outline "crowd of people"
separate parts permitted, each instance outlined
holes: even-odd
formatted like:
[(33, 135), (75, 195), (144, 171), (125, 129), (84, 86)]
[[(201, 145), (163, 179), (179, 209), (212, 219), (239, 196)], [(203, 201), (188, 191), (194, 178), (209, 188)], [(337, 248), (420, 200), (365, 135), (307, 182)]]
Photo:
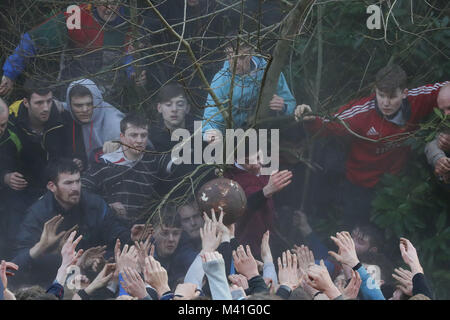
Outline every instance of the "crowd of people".
[[(204, 40), (190, 43), (193, 53), (212, 62), (204, 65), (204, 76), (211, 85), (207, 90), (187, 55), (181, 52), (176, 64), (169, 63), (171, 54), (158, 61), (158, 45), (174, 42), (173, 33), (167, 31), (145, 34), (140, 46), (127, 45), (131, 25), (127, 6), (107, 4), (86, 4), (81, 6), (81, 29), (66, 29), (66, 15), (61, 13), (23, 35), (16, 49), (4, 62), (0, 97), (0, 300), (104, 300), (108, 299), (169, 300), (232, 300), (255, 299), (325, 300), (359, 299), (364, 300), (406, 299), (427, 300), (435, 298), (413, 245), (407, 238), (399, 238), (400, 255), (407, 267), (390, 268), (389, 258), (383, 248), (382, 233), (370, 221), (371, 205), (377, 185), (384, 174), (398, 174), (405, 166), (411, 148), (403, 143), (436, 108), (450, 116), (450, 82), (438, 82), (408, 90), (406, 73), (399, 65), (390, 64), (375, 74), (373, 95), (346, 104), (330, 117), (314, 115), (308, 105), (296, 100), (284, 76), (280, 74), (274, 95), (267, 106), (272, 117), (290, 116), (299, 133), (298, 140), (304, 135), (339, 136), (350, 146), (345, 165), (345, 179), (337, 197), (342, 200), (342, 225), (336, 227), (336, 234), (326, 236), (336, 249), (329, 249), (308, 221), (311, 217), (297, 207), (285, 210), (281, 198), (295, 178), (296, 169), (285, 166), (269, 175), (261, 175), (263, 164), (260, 149), (246, 148), (244, 163), (237, 161), (222, 172), (215, 166), (175, 162), (170, 152), (179, 141), (172, 141), (171, 134), (178, 129), (184, 129), (195, 135), (194, 120), (202, 121), (200, 152), (220, 141), (227, 128), (248, 128), (257, 104), (267, 62), (235, 32), (223, 37), (225, 20), (234, 18), (233, 14), (210, 14), (221, 10), (215, 1), (187, 0), (185, 9), (170, 1), (165, 1), (157, 8), (166, 21), (187, 38)], [(201, 212), (195, 196), (197, 189), (220, 174), (241, 185), (247, 199), (246, 213), (232, 224), (224, 225), (225, 212)], [(64, 52), (65, 65), (55, 81), (39, 75), (29, 76), (22, 86), (23, 95), (19, 101), (8, 101), (16, 81), (31, 62), (40, 59), (40, 53), (69, 47)], [(450, 133), (443, 131), (425, 147), (425, 154), (437, 177), (448, 190), (450, 183)], [(155, 97), (150, 110), (128, 110), (122, 106), (132, 100), (125, 87), (130, 84)], [(276, 226), (288, 215), (301, 242), (287, 243)], [(145, 30), (164, 30), (165, 24), (151, 10), (138, 17)], [(269, 0), (264, 22), (268, 25), (281, 19)], [(148, 50), (148, 42), (155, 52), (141, 68), (133, 60), (143, 60), (135, 52)], [(183, 26), (184, 14), (190, 22)], [(155, 113), (158, 119), (148, 119)]]

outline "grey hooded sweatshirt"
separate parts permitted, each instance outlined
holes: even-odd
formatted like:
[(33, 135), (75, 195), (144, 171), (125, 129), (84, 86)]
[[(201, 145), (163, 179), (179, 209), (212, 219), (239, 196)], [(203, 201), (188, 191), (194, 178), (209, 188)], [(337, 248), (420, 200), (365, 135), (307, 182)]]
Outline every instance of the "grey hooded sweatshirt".
[[(67, 90), (66, 101), (64, 107), (70, 114), (72, 118), (73, 134), (72, 138), (73, 144), (73, 148), (75, 148), (75, 126), (81, 126), (82, 133), (85, 152), (88, 162), (93, 161), (94, 156), (93, 151), (103, 146), (104, 142), (112, 140), (118, 141), (120, 138), (120, 122), (123, 118), (124, 114), (112, 105), (104, 101), (101, 92), (97, 86), (92, 80), (86, 79), (80, 79), (82, 80), (73, 81), (69, 86)], [(71, 89), (78, 84), (84, 86), (92, 93), (94, 108), (91, 123), (83, 124), (76, 119), (72, 112), (69, 96)]]

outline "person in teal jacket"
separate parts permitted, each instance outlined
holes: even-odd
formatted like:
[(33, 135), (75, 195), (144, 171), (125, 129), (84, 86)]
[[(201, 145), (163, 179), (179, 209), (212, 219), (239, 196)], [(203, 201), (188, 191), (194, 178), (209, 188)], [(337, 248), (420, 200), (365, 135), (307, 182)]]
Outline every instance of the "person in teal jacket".
[[(257, 104), (261, 83), (267, 63), (263, 58), (252, 55), (251, 47), (244, 45), (239, 49), (239, 55), (236, 59), (236, 70), (233, 85), (232, 110), (233, 128), (246, 128), (248, 124), (247, 119), (252, 113)], [(230, 90), (233, 74), (233, 58), (235, 50), (230, 42), (230, 46), (225, 49), (227, 58), (222, 69), (214, 76), (211, 87), (220, 102), (224, 102), (229, 99)], [(209, 93), (203, 116), (202, 131), (204, 140), (209, 142), (213, 136), (216, 136), (219, 132), (223, 134), (226, 128), (226, 120)], [(288, 86), (283, 73), (281, 73), (279, 79), (276, 92), (269, 104), (270, 109), (277, 115), (284, 114), (288, 115), (293, 114), (296, 107), (296, 102)], [(230, 104), (224, 103), (225, 110)]]

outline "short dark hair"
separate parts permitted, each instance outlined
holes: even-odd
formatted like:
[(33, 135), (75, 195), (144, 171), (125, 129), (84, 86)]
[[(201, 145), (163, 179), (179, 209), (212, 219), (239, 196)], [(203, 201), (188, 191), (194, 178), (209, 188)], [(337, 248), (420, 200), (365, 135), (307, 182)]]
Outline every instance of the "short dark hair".
[(46, 95), (51, 92), (52, 92), (52, 87), (51, 87), (49, 82), (45, 80), (39, 80), (31, 78), (30, 78), (25, 81), (24, 86), (24, 90), (25, 94), (24, 98), (26, 98), (29, 102), (30, 100), (32, 95), (35, 93), (40, 96), (42, 96)]
[(164, 86), (159, 89), (158, 98), (158, 103), (163, 103), (168, 101), (175, 97), (182, 96), (187, 100), (187, 96), (183, 86), (175, 82), (173, 82)]
[(86, 87), (82, 85), (78, 84), (74, 85), (69, 92), (69, 101), (71, 101), (73, 97), (82, 97), (89, 96), (93, 99), (91, 91)]
[(128, 113), (120, 122), (120, 130), (122, 134), (125, 134), (125, 132), (128, 127), (128, 125), (131, 125), (136, 127), (143, 128), (148, 127), (149, 120), (148, 122), (148, 120), (144, 115), (136, 113)]
[(238, 42), (238, 37), (239, 39), (239, 44), (240, 48), (252, 48), (252, 45), (250, 44), (249, 35), (241, 35), (236, 31), (231, 31), (233, 32), (229, 32), (226, 36), (226, 40), (229, 42), (225, 45), (225, 48), (229, 48), (231, 47), (235, 52)]
[(406, 73), (398, 64), (392, 64), (385, 67), (378, 71), (376, 75), (376, 88), (381, 91), (388, 94), (393, 94), (397, 89), (404, 90), (407, 86), (407, 77)]
[(55, 183), (59, 182), (58, 181), (58, 178), (61, 173), (68, 173), (73, 174), (81, 172), (79, 168), (72, 159), (66, 158), (62, 158), (56, 160), (50, 161), (46, 169), (47, 175), (47, 181), (51, 181)]
[(169, 228), (182, 228), (180, 218), (177, 212), (177, 208), (175, 204), (171, 203), (167, 203), (169, 204), (164, 205), (160, 212), (160, 215), (156, 214), (152, 217), (151, 221), (152, 225), (156, 227), (162, 225)]

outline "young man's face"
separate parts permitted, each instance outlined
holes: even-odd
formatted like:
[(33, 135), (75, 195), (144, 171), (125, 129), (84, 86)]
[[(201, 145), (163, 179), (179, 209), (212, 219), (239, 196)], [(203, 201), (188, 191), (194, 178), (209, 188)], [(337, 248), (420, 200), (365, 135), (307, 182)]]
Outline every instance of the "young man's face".
[(35, 122), (43, 124), (47, 122), (49, 118), (53, 101), (53, 95), (51, 91), (47, 94), (42, 96), (35, 93), (32, 94), (29, 101), (27, 98), (23, 98), (24, 105), (28, 110), (29, 119)]
[[(241, 75), (249, 73), (251, 69), (251, 48), (249, 47), (244, 47), (239, 49), (238, 55), (236, 59), (236, 74)], [(227, 60), (228, 60), (229, 64), (230, 72), (233, 72), (235, 52), (233, 48), (228, 46), (225, 50)]]
[(397, 88), (394, 93), (390, 94), (383, 92), (376, 88), (376, 97), (379, 108), (383, 115), (388, 116), (394, 115), (398, 111), (401, 106), (403, 99), (406, 99), (408, 92), (407, 88), (403, 90)]
[(2, 108), (4, 107), (0, 106), (0, 138), (2, 137), (7, 128), (8, 120), (8, 111), (6, 110), (3, 111)]
[(96, 8), (99, 15), (102, 20), (106, 21), (110, 21), (114, 20), (117, 16), (117, 12), (119, 5), (116, 3), (119, 1), (109, 0), (101, 0), (100, 2), (104, 5), (98, 5)]
[(94, 109), (92, 96), (88, 95), (89, 96), (73, 96), (71, 99), (71, 106), (73, 115), (75, 116), (77, 120), (84, 124), (88, 123), (91, 121)]
[(250, 173), (254, 175), (259, 175), (261, 171), (262, 166), (261, 163), (261, 157), (262, 155), (260, 151), (256, 153), (245, 159), (245, 164), (239, 164)]
[(68, 173), (59, 173), (56, 183), (51, 181), (47, 183), (47, 187), (54, 195), (57, 201), (63, 205), (70, 208), (78, 204), (80, 200), (81, 189), (80, 172), (72, 174)]
[(195, 239), (200, 238), (200, 228), (203, 228), (204, 221), (198, 209), (190, 205), (185, 205), (179, 209), (178, 214), (179, 212), (182, 228), (187, 234), (188, 234), (190, 238)]
[(155, 248), (157, 251), (158, 256), (163, 257), (168, 257), (174, 253), (178, 245), (181, 236), (182, 230), (181, 228), (169, 227), (162, 225), (157, 228), (155, 235)]
[(370, 247), (371, 247), (370, 242), (370, 237), (362, 232), (357, 226), (352, 232), (351, 235), (355, 245), (355, 249), (357, 254), (362, 254), (369, 251)]
[(158, 111), (162, 116), (165, 123), (166, 127), (171, 128), (177, 128), (181, 127), (184, 123), (185, 117), (189, 110), (189, 105), (187, 101), (183, 95), (175, 97), (166, 102), (158, 103), (157, 107)]
[(122, 143), (124, 150), (129, 150), (127, 151), (134, 154), (139, 155), (145, 150), (147, 144), (148, 132), (148, 127), (143, 127), (145, 128), (135, 126), (128, 124), (125, 133), (120, 133), (120, 140)]

